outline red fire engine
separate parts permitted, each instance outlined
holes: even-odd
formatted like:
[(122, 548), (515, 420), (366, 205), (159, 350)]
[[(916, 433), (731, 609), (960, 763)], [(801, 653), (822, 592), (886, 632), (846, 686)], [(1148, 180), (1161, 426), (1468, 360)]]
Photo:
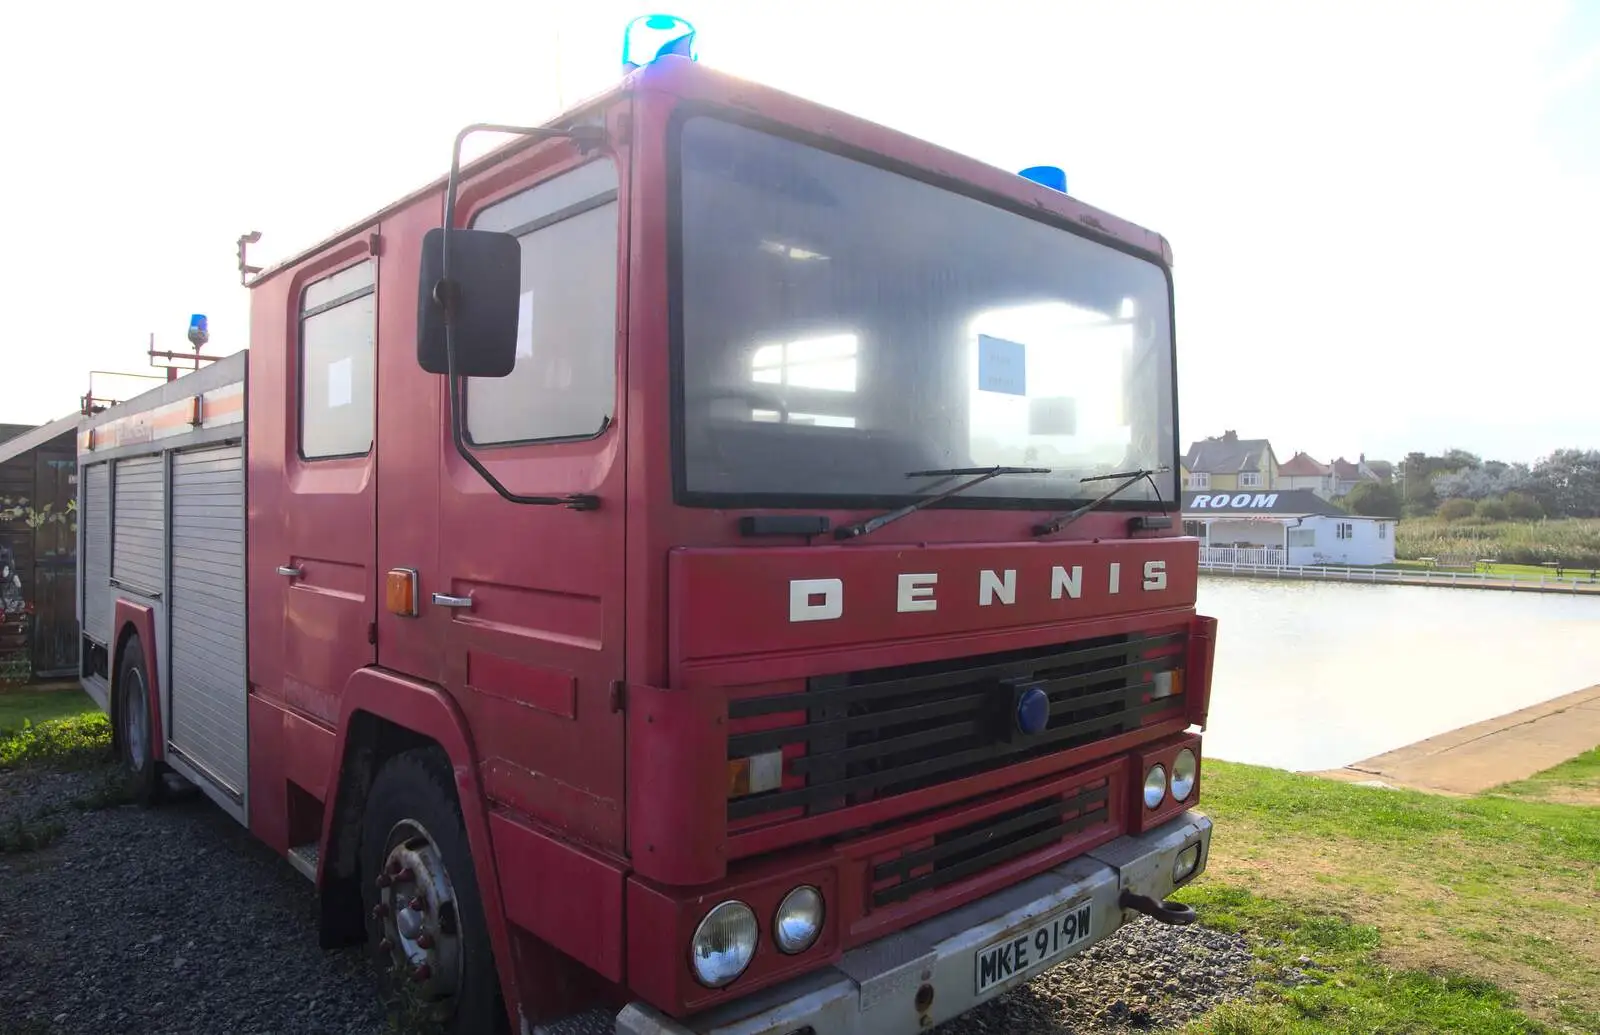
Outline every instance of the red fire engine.
[(1194, 914), (1167, 897), (1205, 868), (1211, 825), (1195, 806), (1216, 623), (1195, 613), (1198, 544), (1174, 527), (1177, 424), (1169, 250), (1164, 239), (1076, 201), (1051, 169), (1013, 174), (694, 63), (682, 32), (606, 94), (470, 164), (420, 191), (251, 280), (250, 348), (84, 420), (80, 437), (82, 682), (113, 718), (116, 746), (146, 803), (187, 780), (316, 883), (325, 946), (364, 939), (405, 971), (459, 1031), (523, 1030), (578, 1013), (626, 1033), (919, 1032), (1016, 986), (1142, 914), (1181, 924)]

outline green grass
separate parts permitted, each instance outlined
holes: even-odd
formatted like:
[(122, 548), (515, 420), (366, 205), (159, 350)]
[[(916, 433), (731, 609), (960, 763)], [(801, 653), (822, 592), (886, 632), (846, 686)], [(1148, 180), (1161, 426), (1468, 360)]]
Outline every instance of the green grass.
[(0, 733), (0, 769), (34, 765), (46, 765), (57, 768), (86, 768), (105, 763), (111, 743), (111, 726), (105, 715), (95, 711), (64, 718), (51, 719), (35, 725), (26, 720), (18, 730)]
[(1491, 558), (1504, 562), (1508, 571), (1540, 573), (1543, 561), (1556, 561), (1585, 569), (1600, 567), (1600, 519), (1558, 519), (1527, 522), (1497, 522), (1474, 518), (1451, 521), (1435, 518), (1408, 518), (1398, 523), (1395, 542), (1397, 557), (1411, 561), (1419, 557), (1451, 555), (1468, 556), (1472, 559)]
[(92, 701), (78, 689), (64, 690), (18, 690), (0, 692), (0, 770), (19, 768), (84, 769), (103, 768), (102, 777), (86, 791), (70, 801), (57, 802), (31, 814), (13, 813), (0, 828), (0, 854), (31, 852), (46, 847), (68, 829), (59, 815), (68, 809), (91, 810), (115, 807), (132, 800), (128, 782), (122, 771), (111, 764), (110, 752), (111, 732), (109, 721)]
[(0, 690), (0, 737), (20, 729), (26, 719), (35, 725), (50, 720), (82, 715), (98, 711), (98, 706), (83, 692), (76, 688), (62, 689), (32, 689)]
[[(1258, 1002), (1228, 1006), (1203, 1019), (1196, 1032), (1512, 1032), (1600, 1030), (1600, 884), (1600, 810), (1498, 794), (1464, 799), (1365, 787), (1320, 778), (1211, 760), (1206, 763), (1202, 806), (1217, 822), (1207, 875), (1181, 896), (1197, 905), (1203, 922), (1249, 933), (1268, 975)], [(1303, 954), (1329, 968), (1315, 985), (1289, 987), (1269, 974)]]
[(1490, 794), (1557, 803), (1600, 806), (1600, 746), (1577, 757), (1529, 778), (1500, 786), (1491, 790)]
[[(1483, 572), (1502, 577), (1516, 577), (1536, 580), (1541, 577), (1552, 580), (1557, 577), (1555, 569), (1536, 565), (1499, 563), (1487, 565), (1472, 564), (1471, 568), (1450, 569), (1428, 564), (1418, 560), (1397, 560), (1393, 563), (1375, 566), (1384, 569), (1396, 569), (1406, 571), (1428, 571), (1447, 573), (1453, 570)], [(1562, 579), (1583, 581), (1588, 579), (1590, 568), (1564, 568), (1561, 574)]]
[(0, 769), (35, 764), (79, 768), (103, 762), (110, 743), (110, 723), (94, 702), (79, 689), (48, 689), (11, 690), (0, 692)]
[(1226, 1004), (1185, 1029), (1193, 1033), (1348, 1033), (1393, 1032), (1532, 1033), (1548, 1030), (1517, 1010), (1514, 997), (1493, 984), (1463, 976), (1392, 970), (1376, 960), (1382, 937), (1375, 925), (1354, 923), (1342, 917), (1263, 898), (1235, 886), (1210, 881), (1180, 895), (1199, 910), (1204, 925), (1245, 934), (1253, 941), (1263, 977), (1255, 1002)]

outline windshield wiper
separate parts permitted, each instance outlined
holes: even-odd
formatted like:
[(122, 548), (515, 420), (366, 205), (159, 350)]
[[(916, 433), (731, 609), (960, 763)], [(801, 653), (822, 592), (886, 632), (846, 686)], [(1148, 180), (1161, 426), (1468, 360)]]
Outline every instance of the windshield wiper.
[(1037, 537), (1052, 534), (1066, 527), (1083, 515), (1097, 508), (1130, 486), (1141, 480), (1149, 480), (1158, 500), (1162, 500), (1160, 492), (1152, 477), (1155, 473), (1164, 473), (1170, 470), (1166, 465), (1158, 468), (1113, 473), (1080, 479), (1081, 483), (1123, 479), (1114, 487), (1099, 497), (1073, 510), (1034, 527), (1033, 534)]
[(940, 493), (918, 499), (911, 503), (873, 518), (842, 526), (835, 530), (835, 537), (839, 539), (856, 538), (873, 532), (899, 519), (960, 493), (981, 483), (1000, 476), (1024, 474), (1050, 474), (1052, 469), (998, 466), (990, 468), (952, 468), (907, 472), (907, 478), (975, 476)]

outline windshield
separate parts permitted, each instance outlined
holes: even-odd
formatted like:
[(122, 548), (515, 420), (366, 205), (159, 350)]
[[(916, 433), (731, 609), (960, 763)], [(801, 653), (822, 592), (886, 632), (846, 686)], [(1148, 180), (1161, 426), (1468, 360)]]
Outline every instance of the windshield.
[[(680, 127), (679, 309), (674, 346), (680, 350), (681, 486), (688, 502), (846, 505), (919, 495), (941, 487), (908, 471), (1005, 465), (1051, 468), (1051, 473), (994, 478), (952, 500), (1062, 501), (1096, 496), (1105, 485), (1079, 485), (1082, 477), (1176, 464), (1168, 280), (1159, 266), (1053, 226), (871, 165), (731, 123), (696, 116)], [(1112, 507), (1155, 498), (1144, 481), (1121, 493)], [(1154, 475), (1164, 499), (1173, 499), (1173, 473)]]

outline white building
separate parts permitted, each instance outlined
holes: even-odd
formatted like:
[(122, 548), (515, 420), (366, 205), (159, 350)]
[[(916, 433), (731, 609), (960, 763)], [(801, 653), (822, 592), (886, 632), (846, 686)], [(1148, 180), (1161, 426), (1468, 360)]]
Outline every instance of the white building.
[(1349, 514), (1307, 489), (1260, 492), (1185, 492), (1182, 509), (1185, 531), (1201, 539), (1201, 565), (1307, 565), (1368, 566), (1394, 562), (1395, 521)]

